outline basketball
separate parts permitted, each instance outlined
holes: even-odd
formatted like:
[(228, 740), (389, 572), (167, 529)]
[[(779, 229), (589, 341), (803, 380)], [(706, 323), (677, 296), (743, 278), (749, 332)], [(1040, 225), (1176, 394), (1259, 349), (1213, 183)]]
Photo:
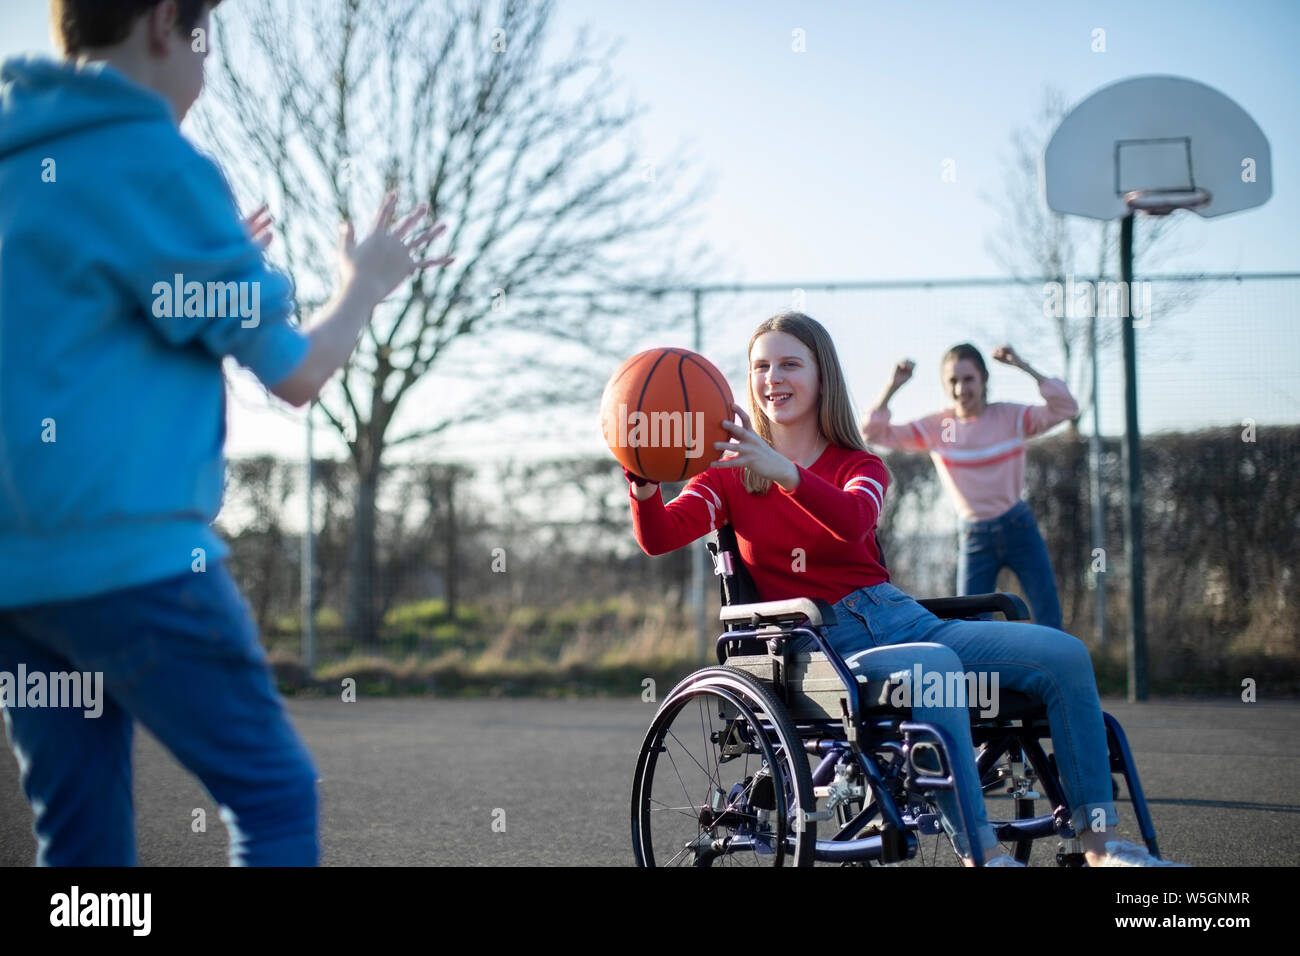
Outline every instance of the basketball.
[(714, 448), (714, 443), (732, 438), (722, 427), (722, 422), (734, 419), (732, 391), (722, 373), (703, 356), (682, 348), (654, 348), (631, 357), (616, 370), (605, 387), (601, 403), (601, 425), (605, 440), (615, 458), (628, 470), (654, 481), (682, 481), (702, 472), (724, 454)]

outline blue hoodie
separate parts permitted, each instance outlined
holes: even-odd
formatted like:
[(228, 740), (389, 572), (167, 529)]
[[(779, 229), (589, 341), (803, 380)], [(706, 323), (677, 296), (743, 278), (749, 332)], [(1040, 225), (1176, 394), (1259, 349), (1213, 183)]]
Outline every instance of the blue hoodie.
[[(141, 585), (190, 570), (200, 548), (210, 564), (230, 552), (210, 527), (220, 507), (224, 484), (225, 390), (221, 359), (230, 354), (270, 388), (286, 378), (307, 352), (308, 340), (289, 320), (294, 304), (288, 278), (270, 269), (245, 231), (221, 171), (180, 135), (167, 100), (101, 63), (82, 66), (23, 56), (0, 64), (0, 608), (74, 599)], [(172, 291), (178, 275), (184, 283), (236, 282), (261, 309), (256, 322), (219, 298), (195, 297), (188, 309)]]

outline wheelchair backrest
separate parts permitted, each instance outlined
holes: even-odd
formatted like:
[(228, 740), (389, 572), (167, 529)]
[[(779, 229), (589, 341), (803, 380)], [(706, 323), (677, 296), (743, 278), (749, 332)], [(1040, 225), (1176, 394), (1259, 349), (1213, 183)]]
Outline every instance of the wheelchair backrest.
[(721, 600), (724, 605), (756, 603), (760, 600), (757, 589), (749, 572), (741, 559), (734, 529), (729, 523), (716, 529), (714, 539), (707, 543), (713, 559), (715, 574), (720, 578)]
[[(713, 559), (715, 573), (720, 579), (721, 600), (724, 605), (756, 603), (761, 600), (751, 576), (740, 556), (734, 529), (729, 523), (717, 529), (712, 540), (707, 543)], [(877, 536), (876, 543), (881, 565), (887, 571), (883, 552)]]

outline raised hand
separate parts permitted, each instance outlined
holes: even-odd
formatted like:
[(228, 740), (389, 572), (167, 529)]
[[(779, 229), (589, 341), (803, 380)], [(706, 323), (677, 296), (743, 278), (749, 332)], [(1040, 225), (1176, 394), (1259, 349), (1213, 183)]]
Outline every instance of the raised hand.
[(1005, 344), (995, 349), (991, 354), (996, 361), (1015, 367), (1019, 367), (1024, 364), (1018, 355), (1010, 345)]
[(422, 203), (393, 225), (393, 215), (397, 199), (396, 193), (391, 191), (385, 197), (375, 217), (371, 233), (358, 244), (351, 222), (343, 223), (340, 256), (340, 270), (342, 282), (357, 285), (377, 304), (394, 291), (406, 278), (419, 269), (432, 266), (444, 266), (455, 260), (452, 256), (420, 258), (420, 248), (444, 232), (447, 225), (439, 224), (423, 229), (408, 241), (406, 236), (427, 212), (427, 206)]
[(896, 390), (908, 381), (912, 377), (915, 367), (915, 363), (907, 359), (903, 359), (898, 362), (894, 368), (891, 389)]

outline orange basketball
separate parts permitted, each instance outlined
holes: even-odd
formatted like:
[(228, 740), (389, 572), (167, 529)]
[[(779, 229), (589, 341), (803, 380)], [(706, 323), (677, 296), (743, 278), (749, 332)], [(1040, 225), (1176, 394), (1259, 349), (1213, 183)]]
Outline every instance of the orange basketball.
[(721, 422), (733, 420), (732, 394), (726, 379), (711, 362), (695, 352), (679, 348), (656, 348), (636, 354), (621, 365), (606, 384), (601, 404), (601, 423), (606, 442), (617, 460), (630, 471), (656, 481), (681, 481), (700, 473), (722, 456), (713, 443), (730, 439)]

